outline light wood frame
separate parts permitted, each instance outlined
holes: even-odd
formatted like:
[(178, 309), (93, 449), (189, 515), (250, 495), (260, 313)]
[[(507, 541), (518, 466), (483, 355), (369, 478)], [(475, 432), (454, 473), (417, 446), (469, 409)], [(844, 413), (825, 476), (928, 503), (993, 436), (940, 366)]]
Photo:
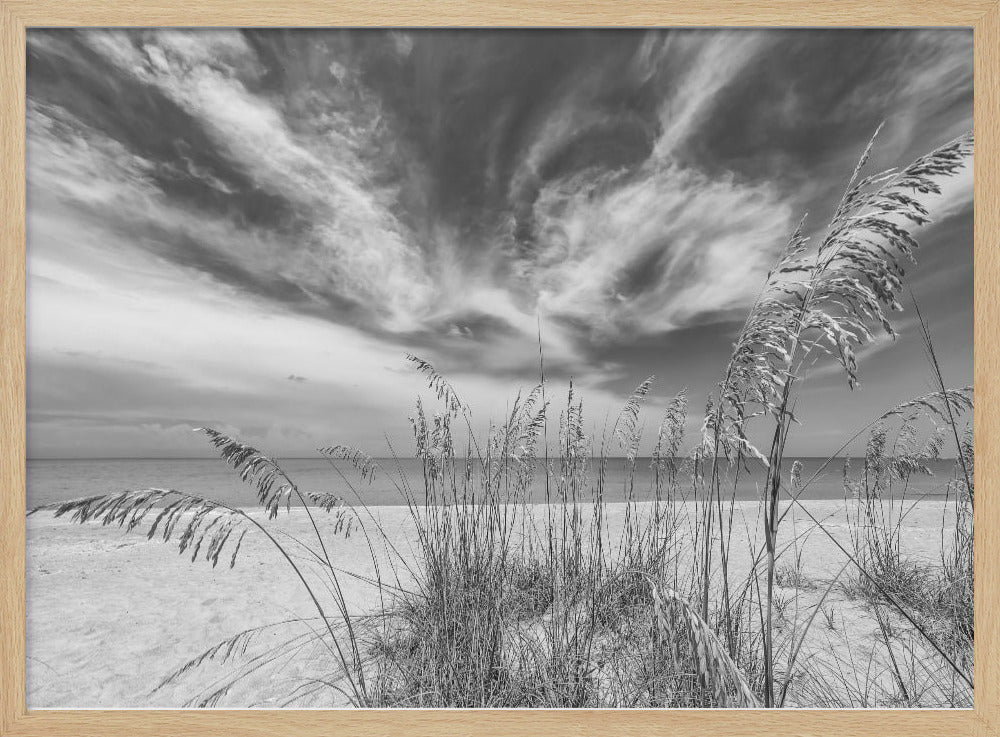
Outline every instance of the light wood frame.
[[(117, 3), (107, 0), (0, 0), (0, 735), (39, 735), (204, 736), (219, 734), (251, 736), (412, 735), (657, 735), (870, 735), (1000, 736), (1000, 566), (990, 564), (1000, 559), (1000, 497), (993, 487), (1000, 479), (998, 380), (1000, 351), (994, 343), (1000, 319), (1000, 0), (769, 0), (522, 0), (501, 4), (479, 0), (395, 1), (323, 0), (169, 0)], [(693, 710), (301, 711), (127, 711), (27, 711), (25, 687), (25, 476), (26, 472), (25, 349), (25, 93), (26, 28), (40, 26), (273, 26), (965, 26), (974, 28), (975, 54), (975, 427), (977, 496), (975, 514), (975, 708), (970, 710), (786, 710), (764, 711)]]

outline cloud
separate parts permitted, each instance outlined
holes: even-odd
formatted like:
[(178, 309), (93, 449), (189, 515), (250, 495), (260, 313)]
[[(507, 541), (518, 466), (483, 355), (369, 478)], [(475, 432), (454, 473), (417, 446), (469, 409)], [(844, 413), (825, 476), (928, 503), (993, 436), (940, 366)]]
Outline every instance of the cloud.
[(392, 332), (412, 329), (433, 300), (433, 287), (417, 242), (393, 211), (397, 194), (394, 185), (376, 183), (378, 163), (372, 163), (379, 117), (378, 102), (352, 78), (346, 66), (326, 84), (354, 85), (350, 101), (314, 93), (295, 120), (293, 130), (280, 105), (246, 86), (260, 74), (254, 54), (236, 31), (209, 34), (161, 31), (147, 33), (95, 32), (85, 35), (88, 43), (121, 71), (164, 93), (197, 121), (224, 155), (250, 177), (258, 188), (286, 199), (308, 222), (308, 229), (294, 240), (287, 239), (275, 243), (260, 234), (233, 234), (264, 242), (248, 254), (245, 244), (215, 241), (215, 254), (263, 276), (277, 275), (322, 302), (326, 294), (364, 308), (377, 325)]
[[(723, 31), (707, 38), (694, 36), (669, 37), (664, 50), (669, 51), (674, 44), (684, 46), (680, 55), (686, 69), (674, 93), (667, 96), (659, 111), (662, 129), (653, 152), (653, 157), (658, 160), (673, 158), (678, 148), (694, 131), (697, 124), (709, 114), (714, 103), (729, 84), (735, 80), (767, 45), (767, 36), (751, 32)], [(665, 53), (664, 58), (671, 58)]]
[[(706, 390), (778, 250), (806, 209), (817, 229), (829, 213), (878, 119), (890, 118), (872, 160), (875, 167), (902, 164), (963, 131), (971, 119), (971, 35), (953, 31), (316, 31), (31, 30), (28, 35), (28, 185), (29, 359), (34, 367), (30, 408), (35, 447), (130, 446), (138, 453), (187, 448), (189, 423), (225, 423), (255, 439), (292, 448), (334, 438), (378, 449), (386, 426), (397, 427), (421, 382), (398, 373), (404, 352), (418, 353), (447, 374), (477, 409), (476, 423), (504, 414), (510, 392), (538, 381), (541, 343), (546, 377), (586, 388), (593, 418), (617, 411), (621, 396), (650, 372), (665, 377), (664, 392)], [(932, 287), (971, 281), (971, 166), (928, 203), (941, 224), (912, 276), (940, 321), (972, 310)], [(406, 444), (405, 420), (393, 444)], [(876, 364), (895, 352), (878, 350)]]
[(542, 312), (589, 323), (598, 334), (625, 329), (637, 334), (674, 329), (696, 321), (702, 316), (749, 303), (759, 288), (774, 255), (793, 228), (791, 210), (769, 187), (739, 183), (731, 179), (711, 179), (696, 171), (672, 165), (648, 169), (624, 180), (616, 178), (582, 177), (545, 189), (536, 204), (537, 249), (529, 261), (521, 262), (524, 276), (538, 293)]
[[(484, 178), (511, 169), (501, 228), (471, 236), (460, 212), (414, 211), (412, 206), (432, 207), (432, 201), (411, 202), (413, 186), (434, 184), (433, 161), (420, 156), (411, 140), (413, 121), (393, 112), (390, 94), (366, 70), (366, 55), (335, 37), (300, 47), (282, 68), (286, 83), (276, 89), (267, 83), (276, 73), (257, 43), (234, 31), (89, 31), (79, 35), (83, 45), (106, 61), (121, 77), (163, 96), (184, 111), (231, 168), (288, 211), (258, 225), (246, 220), (265, 210), (197, 151), (168, 160), (142, 155), (57, 106), (30, 103), (35, 183), (128, 236), (134, 243), (240, 289), (333, 320), (399, 335), (433, 333), (442, 337), (503, 338), (504, 330), (477, 331), (462, 323), (466, 316), (492, 309), (497, 322), (530, 338), (537, 309), (589, 342), (623, 329), (640, 336), (689, 325), (746, 305), (798, 216), (803, 193), (789, 193), (783, 183), (699, 165), (687, 154), (723, 101), (754, 77), (755, 65), (772, 59), (779, 35), (755, 32), (645, 33), (622, 68), (586, 62), (564, 74), (553, 97), (530, 100), (532, 108), (494, 118), (491, 136), (499, 143), (514, 125), (523, 125), (512, 168), (491, 159)], [(922, 71), (907, 79), (905, 100), (922, 95), (937, 76), (961, 74), (961, 37), (915, 36), (914, 48), (926, 46), (945, 69), (935, 71), (914, 56)], [(203, 207), (179, 200), (164, 183), (167, 173), (198, 182), (221, 196), (223, 207)], [(388, 54), (407, 60), (415, 53), (413, 35), (393, 32), (384, 37)], [(618, 87), (649, 98), (645, 106), (612, 105), (607, 95)], [(56, 54), (61, 36), (35, 34), (31, 41), (38, 50)], [(854, 95), (849, 105), (872, 105), (871, 99)], [(889, 146), (898, 149), (899, 125)]]
[[(761, 36), (745, 33), (721, 33), (708, 38), (649, 36), (636, 55), (635, 68), (642, 79), (670, 75), (671, 89), (658, 109), (659, 130), (637, 166), (603, 169), (590, 165), (539, 185), (527, 219), (531, 226), (514, 269), (522, 288), (535, 297), (542, 313), (590, 328), (590, 338), (598, 340), (624, 330), (636, 335), (656, 333), (715, 318), (718, 312), (750, 304), (774, 256), (794, 227), (792, 210), (777, 188), (766, 182), (743, 181), (728, 173), (710, 174), (680, 162), (677, 151), (718, 98), (766, 45)], [(577, 109), (578, 97), (573, 90), (544, 122), (514, 182), (533, 179), (565, 138), (594, 123)]]

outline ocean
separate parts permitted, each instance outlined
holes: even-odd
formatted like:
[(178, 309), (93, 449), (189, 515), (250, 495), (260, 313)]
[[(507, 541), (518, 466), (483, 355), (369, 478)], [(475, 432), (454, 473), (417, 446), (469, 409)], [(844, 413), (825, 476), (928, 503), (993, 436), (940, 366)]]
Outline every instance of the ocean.
[[(149, 487), (170, 488), (206, 497), (235, 506), (252, 507), (257, 503), (254, 489), (240, 481), (237, 474), (220, 459), (115, 459), (49, 460), (28, 460), (27, 469), (27, 507), (31, 508), (81, 497)], [(345, 462), (337, 463), (367, 505), (377, 506), (405, 504), (404, 498), (397, 488), (402, 479), (422, 497), (422, 467), (420, 459), (378, 459), (385, 472), (378, 472), (371, 484), (358, 479), (356, 472)], [(282, 467), (302, 491), (338, 493), (353, 503), (358, 499), (324, 459), (296, 459), (279, 460)], [(906, 491), (908, 497), (942, 496), (953, 471), (953, 460), (941, 460), (930, 465), (934, 476), (913, 476)], [(838, 499), (844, 496), (842, 480), (843, 459), (831, 461), (803, 493), (803, 499)], [(620, 459), (609, 459), (606, 470), (605, 499), (612, 502), (624, 500), (624, 462)], [(737, 499), (756, 500), (764, 479), (764, 467), (758, 463), (749, 473), (741, 472), (737, 487)], [(652, 498), (652, 474), (648, 457), (636, 461), (634, 494), (639, 500)], [(820, 469), (826, 459), (802, 457), (804, 481)], [(539, 466), (533, 489), (533, 501), (544, 502), (544, 476)], [(854, 459), (851, 466), (855, 475), (862, 467), (862, 460)], [(784, 462), (784, 478), (788, 477), (794, 458)], [(687, 494), (690, 484), (682, 477), (681, 490)]]

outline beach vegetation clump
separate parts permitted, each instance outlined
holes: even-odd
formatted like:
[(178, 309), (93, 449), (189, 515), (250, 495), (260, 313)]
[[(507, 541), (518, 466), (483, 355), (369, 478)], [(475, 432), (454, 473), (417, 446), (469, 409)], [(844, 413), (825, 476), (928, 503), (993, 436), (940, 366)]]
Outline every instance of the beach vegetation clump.
[[(916, 257), (916, 231), (931, 221), (926, 196), (941, 192), (939, 182), (962, 168), (972, 151), (972, 136), (963, 136), (897, 170), (866, 174), (872, 144), (868, 144), (829, 223), (809, 237), (804, 220), (789, 238), (744, 322), (694, 438), (688, 438), (688, 396), (681, 390), (670, 400), (652, 437), (653, 458), (642, 461), (643, 411), (655, 384), (652, 376), (637, 384), (610, 426), (599, 432), (586, 419), (583, 400), (571, 381), (564, 396), (554, 397), (541, 356), (538, 385), (516, 397), (506, 415), (480, 436), (460, 392), (429, 361), (407, 356), (436, 399), (432, 408), (418, 400), (410, 420), (422, 481), (418, 486), (361, 450), (335, 444), (319, 450), (344, 488), (336, 494), (301, 490), (276, 459), (215, 429), (202, 430), (226, 462), (256, 493), (262, 516), (171, 489), (131, 491), (53, 505), (55, 515), (146, 531), (212, 563), (236, 564), (244, 534), (262, 534), (306, 590), (313, 611), (294, 623), (306, 630), (238, 667), (233, 677), (194, 696), (192, 705), (216, 706), (242, 676), (273, 663), (307, 641), (325, 648), (327, 667), (289, 695), (289, 701), (318, 694), (359, 707), (732, 707), (925, 705), (960, 706), (971, 704), (973, 454), (971, 433), (960, 424), (972, 408), (971, 390), (946, 387), (925, 322), (920, 321), (937, 384), (933, 391), (872, 418), (809, 477), (785, 456), (803, 380), (817, 361), (834, 362), (851, 390), (858, 384), (860, 351), (881, 331), (894, 338), (891, 313), (903, 309), (904, 263)], [(916, 501), (908, 496), (911, 478), (928, 474), (950, 444), (957, 460), (947, 487), (952, 519), (939, 566), (906, 558), (901, 534)], [(869, 438), (859, 476), (844, 470), (849, 526), (846, 540), (813, 515), (802, 501), (812, 483), (866, 432)], [(330, 554), (327, 535), (362, 536), (372, 561), (370, 608), (355, 612), (344, 592), (345, 562)], [(410, 515), (417, 542), (413, 554), (401, 550), (365, 500), (365, 487), (377, 477), (391, 479)], [(850, 636), (844, 618), (832, 615), (836, 596), (867, 602), (870, 633), (867, 656), (851, 641), (844, 650), (824, 645), (823, 637)], [(236, 660), (258, 637), (249, 630), (195, 657), (165, 679), (171, 683), (210, 662)], [(805, 574), (811, 542), (819, 538), (838, 551), (844, 567), (820, 577)], [(738, 485), (753, 467), (765, 469), (755, 518), (737, 512)], [(307, 516), (309, 536), (289, 539), (270, 525), (281, 512)], [(822, 612), (826, 630), (812, 626)]]

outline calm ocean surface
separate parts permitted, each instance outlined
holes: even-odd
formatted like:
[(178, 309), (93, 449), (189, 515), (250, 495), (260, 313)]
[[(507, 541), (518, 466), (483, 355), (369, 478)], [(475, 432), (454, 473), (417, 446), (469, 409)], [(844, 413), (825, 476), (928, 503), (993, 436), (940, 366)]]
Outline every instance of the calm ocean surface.
[[(98, 460), (29, 460), (27, 467), (27, 508), (80, 497), (154, 486), (193, 493), (237, 506), (255, 506), (255, 490), (243, 483), (225, 463), (217, 459), (102, 459)], [(373, 484), (357, 481), (357, 474), (344, 463), (339, 465), (368, 505), (395, 505), (405, 503), (389, 475), (399, 483), (401, 474), (422, 499), (422, 466), (418, 459), (401, 459), (398, 469), (393, 459), (381, 459), (380, 464), (392, 474), (377, 473)], [(352, 502), (356, 500), (343, 481), (323, 459), (287, 459), (279, 462), (302, 491), (339, 493)], [(803, 497), (817, 499), (842, 498), (842, 460), (834, 460), (804, 492)], [(941, 495), (952, 473), (953, 461), (940, 461), (932, 465), (933, 476), (914, 476), (910, 483), (907, 495)], [(622, 461), (613, 459), (608, 462), (605, 498), (610, 502), (624, 499)], [(742, 472), (737, 489), (738, 499), (755, 499), (765, 476), (761, 466), (749, 474)], [(638, 499), (651, 498), (650, 459), (638, 459), (636, 465), (635, 495)], [(803, 458), (803, 480), (808, 479), (823, 463), (825, 459)], [(540, 469), (536, 476), (535, 501), (544, 501), (543, 475)], [(786, 478), (794, 459), (786, 459), (784, 473)], [(859, 459), (851, 463), (855, 474), (863, 465)]]

